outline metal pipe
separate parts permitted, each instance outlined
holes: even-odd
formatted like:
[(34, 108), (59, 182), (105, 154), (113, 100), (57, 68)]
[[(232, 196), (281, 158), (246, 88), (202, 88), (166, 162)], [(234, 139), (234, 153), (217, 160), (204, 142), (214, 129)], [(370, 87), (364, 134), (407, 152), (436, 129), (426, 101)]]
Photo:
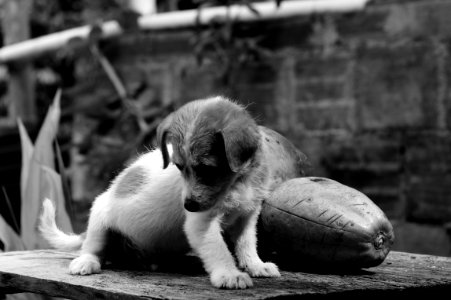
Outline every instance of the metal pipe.
[[(253, 3), (253, 7), (260, 13), (257, 15), (244, 5), (233, 5), (229, 7), (229, 16), (240, 22), (249, 22), (261, 20), (267, 20), (278, 19), (317, 13), (341, 13), (362, 10), (370, 0), (310, 0), (298, 1), (283, 1), (278, 8), (274, 1), (266, 2)], [(86, 40), (91, 29), (91, 26), (82, 26), (17, 43), (0, 48), (0, 63), (5, 63), (23, 59), (29, 59), (38, 56), (47, 52), (59, 49), (65, 45), (70, 39), (77, 38)], [(199, 11), (195, 10), (176, 11), (143, 16), (138, 19), (139, 27), (143, 30), (157, 30), (181, 28), (195, 26), (197, 15)], [(227, 7), (215, 7), (205, 8), (201, 10), (199, 20), (201, 24), (207, 24), (214, 18), (226, 17), (227, 11)], [(102, 38), (107, 38), (120, 35), (123, 31), (118, 22), (114, 21), (109, 21), (102, 24)]]

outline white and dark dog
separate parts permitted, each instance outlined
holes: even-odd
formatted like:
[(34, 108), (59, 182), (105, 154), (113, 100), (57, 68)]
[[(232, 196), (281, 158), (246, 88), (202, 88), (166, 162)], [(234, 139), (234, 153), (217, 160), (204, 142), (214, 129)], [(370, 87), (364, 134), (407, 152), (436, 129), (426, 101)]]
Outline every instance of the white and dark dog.
[[(261, 277), (273, 277), (280, 276), (277, 265), (262, 261), (257, 254), (256, 225), (263, 201), (280, 182), (302, 175), (305, 160), (305, 156), (283, 137), (275, 132), (257, 124), (243, 107), (221, 96), (189, 102), (168, 116), (158, 127), (157, 138), (160, 148), (142, 155), (116, 177), (108, 189), (94, 200), (86, 234), (72, 235), (61, 232), (55, 224), (54, 207), (50, 200), (45, 201), (40, 227), (43, 236), (53, 247), (63, 250), (81, 250), (80, 256), (72, 261), (69, 268), (71, 274), (87, 275), (100, 272), (103, 255), (108, 248), (108, 233), (112, 231), (126, 237), (144, 257), (161, 254), (186, 253), (191, 249), (201, 260), (214, 287), (235, 289), (253, 286), (250, 276)], [(227, 235), (233, 246), (235, 257), (231, 253), (222, 234)]]

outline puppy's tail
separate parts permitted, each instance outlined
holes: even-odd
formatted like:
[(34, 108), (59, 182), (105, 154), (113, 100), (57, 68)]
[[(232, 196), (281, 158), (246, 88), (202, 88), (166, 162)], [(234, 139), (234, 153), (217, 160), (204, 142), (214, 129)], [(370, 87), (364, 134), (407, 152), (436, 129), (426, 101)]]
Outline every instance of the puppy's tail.
[(57, 227), (55, 219), (55, 208), (51, 200), (45, 199), (43, 203), (43, 209), (40, 218), (39, 230), (46, 241), (54, 248), (59, 250), (68, 251), (75, 251), (80, 249), (84, 239), (83, 235), (68, 234), (63, 232)]

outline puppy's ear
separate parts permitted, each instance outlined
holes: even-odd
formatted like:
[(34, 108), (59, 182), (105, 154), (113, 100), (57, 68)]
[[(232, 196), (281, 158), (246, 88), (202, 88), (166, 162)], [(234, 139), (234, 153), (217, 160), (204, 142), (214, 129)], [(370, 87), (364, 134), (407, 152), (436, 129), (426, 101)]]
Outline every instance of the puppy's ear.
[(258, 127), (254, 124), (250, 125), (246, 124), (241, 124), (242, 126), (236, 126), (228, 127), (219, 132), (224, 142), (225, 153), (227, 158), (230, 169), (234, 172), (239, 172), (245, 164), (247, 162), (253, 157), (259, 147), (260, 135), (258, 131)]
[(157, 144), (160, 148), (162, 153), (163, 159), (163, 166), (164, 170), (169, 164), (169, 155), (167, 147), (167, 141), (166, 143), (167, 136), (169, 133), (173, 123), (173, 119), (174, 117), (172, 112), (171, 114), (167, 116), (157, 128)]

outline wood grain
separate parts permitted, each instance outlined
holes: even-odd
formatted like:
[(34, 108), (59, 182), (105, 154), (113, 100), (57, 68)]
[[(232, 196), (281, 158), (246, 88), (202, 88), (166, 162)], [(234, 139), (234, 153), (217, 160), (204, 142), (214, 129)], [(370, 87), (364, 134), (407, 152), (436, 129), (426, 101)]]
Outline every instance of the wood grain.
[(74, 254), (49, 250), (35, 250), (0, 253), (0, 294), (15, 290), (38, 293), (74, 299), (263, 299), (296, 298), (302, 296), (303, 299), (330, 296), (335, 299), (340, 298), (359, 297), (372, 298), (391, 295), (420, 295), (429, 296), (444, 293), (449, 295), (451, 291), (451, 258), (398, 252), (391, 252), (380, 266), (351, 273), (333, 273), (282, 272), (282, 277), (276, 279), (254, 278), (254, 288), (243, 290), (218, 290), (210, 285), (207, 275), (202, 272), (196, 275), (187, 275), (182, 272), (167, 273), (144, 271), (133, 271), (105, 269), (102, 273), (88, 276), (75, 276), (68, 274), (68, 265)]

